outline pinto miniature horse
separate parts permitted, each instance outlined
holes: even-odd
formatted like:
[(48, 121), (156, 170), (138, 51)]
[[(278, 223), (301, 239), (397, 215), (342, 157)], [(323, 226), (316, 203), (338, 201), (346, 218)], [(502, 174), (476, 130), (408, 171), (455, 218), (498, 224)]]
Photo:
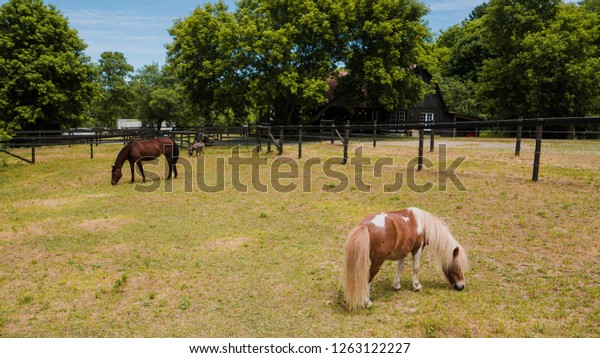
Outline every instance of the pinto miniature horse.
[(179, 154), (179, 147), (172, 138), (161, 137), (148, 140), (138, 140), (130, 141), (119, 153), (112, 168), (111, 175), (111, 184), (116, 185), (122, 177), (122, 168), (125, 161), (129, 161), (131, 170), (131, 182), (134, 182), (134, 165), (136, 162), (145, 183), (145, 177), (142, 162), (157, 159), (161, 154), (165, 156), (169, 167), (169, 173), (167, 179), (170, 179), (173, 172), (176, 179), (177, 173), (176, 165)]
[(197, 157), (199, 154), (202, 155), (205, 145), (203, 142), (196, 142), (194, 143), (188, 147), (188, 152), (191, 157), (195, 151)]
[(441, 267), (446, 277), (454, 289), (461, 291), (465, 286), (465, 280), (464, 273), (467, 269), (467, 259), (465, 250), (453, 237), (445, 225), (433, 215), (415, 207), (402, 210), (382, 213), (365, 217), (350, 233), (344, 247), (344, 262), (342, 280), (347, 308), (352, 310), (370, 306), (369, 292), (370, 284), (380, 269), (385, 260), (398, 260), (398, 268), (392, 287), (396, 290), (400, 290), (400, 277), (406, 256), (411, 252), (413, 259), (413, 288), (416, 292), (422, 289), (418, 276), (420, 265), (420, 259), (425, 246), (429, 245), (430, 254), (434, 255)]

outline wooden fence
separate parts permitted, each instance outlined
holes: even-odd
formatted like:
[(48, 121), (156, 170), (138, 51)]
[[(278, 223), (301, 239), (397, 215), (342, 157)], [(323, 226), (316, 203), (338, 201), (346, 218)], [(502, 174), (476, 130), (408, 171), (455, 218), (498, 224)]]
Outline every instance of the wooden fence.
[[(434, 150), (436, 131), (446, 129), (517, 128), (515, 156), (520, 156), (523, 128), (535, 128), (535, 147), (532, 180), (538, 181), (544, 126), (571, 125), (600, 125), (600, 117), (570, 117), (568, 118), (547, 118), (515, 119), (491, 121), (447, 122), (427, 123), (405, 123), (401, 126), (395, 125), (379, 124), (375, 121), (369, 124), (337, 124), (332, 121), (323, 121), (318, 125), (305, 125), (281, 126), (261, 124), (232, 127), (199, 127), (177, 128), (158, 131), (150, 129), (77, 129), (62, 131), (23, 131), (15, 133), (15, 137), (9, 141), (0, 142), (0, 151), (32, 164), (35, 163), (36, 146), (90, 144), (90, 158), (93, 158), (93, 147), (103, 143), (125, 143), (133, 139), (168, 136), (176, 140), (181, 148), (187, 148), (189, 144), (203, 136), (207, 137), (216, 144), (238, 145), (243, 144), (255, 146), (260, 152), (265, 144), (269, 153), (274, 146), (280, 155), (284, 153), (284, 144), (297, 143), (298, 158), (302, 158), (302, 143), (308, 141), (328, 141), (332, 143), (339, 140), (343, 145), (343, 164), (348, 162), (348, 146), (352, 138), (369, 139), (375, 148), (378, 140), (391, 133), (418, 131), (418, 161), (417, 170), (422, 170), (426, 132), (429, 137), (430, 152)], [(31, 147), (31, 160), (10, 152), (11, 147)]]
[[(448, 122), (428, 123), (405, 123), (401, 126), (396, 125), (392, 126), (377, 123), (353, 125), (348, 122), (342, 125), (337, 125), (331, 121), (315, 126), (272, 126), (260, 125), (256, 127), (256, 144), (257, 150), (261, 151), (263, 143), (267, 143), (267, 151), (270, 152), (271, 144), (276, 146), (279, 154), (283, 154), (284, 135), (290, 138), (297, 138), (298, 152), (298, 158), (302, 157), (302, 140), (318, 138), (319, 141), (328, 140), (332, 143), (338, 139), (343, 145), (343, 164), (347, 164), (348, 156), (348, 145), (353, 134), (360, 133), (361, 138), (370, 137), (375, 148), (378, 140), (386, 133), (396, 132), (400, 129), (405, 132), (418, 131), (418, 158), (417, 171), (422, 170), (424, 154), (425, 133), (427, 132), (430, 138), (429, 142), (430, 152), (434, 151), (435, 141), (435, 134), (437, 130), (445, 129), (502, 128), (517, 128), (517, 134), (515, 148), (515, 157), (520, 155), (523, 127), (535, 127), (535, 147), (532, 177), (532, 181), (538, 181), (544, 126), (579, 125), (583, 126), (600, 124), (600, 117), (562, 117), (558, 118), (545, 118), (517, 119), (490, 121)], [(279, 137), (275, 138), (273, 133), (279, 133)]]

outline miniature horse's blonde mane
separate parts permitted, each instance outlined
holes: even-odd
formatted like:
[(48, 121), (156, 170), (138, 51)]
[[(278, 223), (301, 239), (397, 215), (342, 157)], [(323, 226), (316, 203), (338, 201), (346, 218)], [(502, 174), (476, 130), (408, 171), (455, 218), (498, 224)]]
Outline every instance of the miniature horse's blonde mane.
[[(413, 207), (409, 208), (424, 232), (426, 242), (429, 247), (429, 254), (434, 255), (440, 265), (445, 269), (455, 263), (464, 272), (468, 270), (468, 265), (466, 253), (464, 249), (454, 238), (446, 226), (441, 220), (430, 213), (418, 208)], [(459, 247), (458, 255), (455, 259), (453, 253), (456, 247)]]

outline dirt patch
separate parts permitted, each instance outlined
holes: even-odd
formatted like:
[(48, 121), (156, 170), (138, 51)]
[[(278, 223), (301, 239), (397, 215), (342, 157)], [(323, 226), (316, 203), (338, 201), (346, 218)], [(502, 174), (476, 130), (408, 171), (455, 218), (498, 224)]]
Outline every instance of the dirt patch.
[(93, 194), (62, 198), (34, 199), (25, 200), (17, 202), (13, 204), (14, 208), (28, 208), (36, 206), (53, 209), (62, 207), (70, 205), (77, 205), (83, 201), (87, 199), (96, 200), (98, 199), (113, 196), (105, 193), (101, 193), (99, 194)]
[(92, 232), (101, 231), (115, 231), (121, 227), (128, 224), (132, 222), (132, 219), (122, 218), (118, 218), (106, 218), (85, 220), (82, 222), (74, 225), (75, 228), (81, 229)]
[(34, 206), (42, 206), (48, 208), (55, 208), (67, 205), (73, 202), (73, 199), (69, 198), (52, 198), (50, 199), (38, 199), (26, 200), (15, 203), (14, 206), (16, 208), (26, 208)]
[(251, 238), (223, 238), (221, 239), (217, 239), (206, 243), (205, 246), (210, 248), (214, 250), (227, 251), (233, 251), (241, 247), (250, 242)]

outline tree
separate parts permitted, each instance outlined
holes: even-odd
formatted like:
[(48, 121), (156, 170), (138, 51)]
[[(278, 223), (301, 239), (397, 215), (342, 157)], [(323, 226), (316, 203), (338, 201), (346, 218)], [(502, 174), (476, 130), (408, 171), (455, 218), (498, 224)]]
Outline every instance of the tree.
[(87, 46), (78, 36), (77, 31), (70, 28), (67, 19), (52, 5), (46, 5), (40, 0), (11, 0), (0, 7), (0, 132), (6, 133), (21, 129), (54, 129), (77, 126), (89, 118), (88, 113), (90, 103), (95, 93), (93, 84), (94, 68), (83, 52)]
[(247, 87), (243, 68), (239, 65), (240, 57), (240, 48), (237, 40), (238, 32), (234, 16), (227, 11), (227, 6), (220, 2), (216, 4), (206, 4), (203, 8), (197, 7), (190, 16), (176, 22), (169, 32), (174, 39), (172, 43), (167, 45), (169, 65), (173, 68), (174, 76), (178, 79), (191, 103), (199, 109), (201, 115), (208, 117), (212, 111), (223, 111), (232, 108), (239, 112), (243, 113), (247, 100), (244, 94)]
[(600, 102), (600, 90), (598, 86), (600, 79), (600, 60), (598, 56), (600, 33), (598, 16), (572, 4), (567, 4), (560, 6), (553, 21), (543, 30), (536, 33), (527, 34), (522, 43), (523, 51), (516, 56), (515, 63), (525, 70), (522, 79), (526, 96), (525, 100), (529, 107), (529, 116), (549, 117), (554, 116), (582, 116), (595, 112)]
[(479, 73), (483, 65), (484, 60), (489, 58), (489, 52), (487, 46), (482, 37), (482, 22), (479, 18), (474, 20), (462, 22), (462, 25), (456, 25), (445, 32), (443, 32), (438, 40), (438, 46), (447, 47), (450, 51), (449, 55), (446, 62), (442, 67), (443, 75), (448, 76), (457, 77), (464, 81), (469, 81), (476, 82)]
[(468, 20), (471, 21), (481, 18), (484, 16), (489, 5), (489, 4), (485, 2), (475, 7), (473, 11), (469, 14), (469, 16)]
[(132, 112), (130, 102), (132, 98), (128, 80), (134, 67), (128, 64), (123, 53), (117, 52), (105, 52), (101, 54), (97, 70), (99, 74), (98, 79), (98, 84), (100, 88), (100, 94), (95, 100), (93, 106), (93, 113), (97, 121), (101, 126), (108, 127), (113, 127), (119, 117), (128, 117)]
[(422, 18), (428, 11), (420, 2), (384, 0), (376, 1), (370, 0), (362, 1), (358, 0), (355, 6), (355, 18), (350, 21), (349, 52), (345, 62), (349, 75), (341, 78), (340, 88), (348, 98), (352, 98), (354, 103), (367, 102), (375, 106), (380, 106), (388, 110), (400, 107), (407, 107), (422, 99), (430, 89), (413, 69), (429, 67), (424, 42), (429, 30), (422, 24)]
[[(349, 1), (321, 0), (304, 0), (266, 1), (246, 0), (239, 3), (237, 17), (239, 27), (243, 29), (241, 40), (245, 47), (243, 65), (249, 80), (248, 93), (256, 107), (275, 108), (275, 114), (281, 122), (288, 122), (296, 105), (304, 109), (313, 108), (327, 101), (325, 95), (328, 89), (328, 78), (334, 74), (340, 62), (344, 61), (346, 46), (348, 39), (348, 17), (353, 9), (353, 3)], [(290, 104), (290, 98), (296, 98)]]
[[(327, 105), (328, 78), (335, 76), (340, 80), (337, 95), (344, 96), (349, 106), (368, 100), (387, 109), (423, 98), (428, 87), (414, 71), (415, 65), (422, 66), (428, 64), (424, 41), (428, 31), (420, 20), (427, 10), (420, 2), (391, 0), (290, 0), (274, 1), (240, 0), (233, 15), (222, 2), (196, 9), (190, 17), (176, 23), (170, 32), (175, 39), (169, 47), (169, 60), (191, 101), (206, 112), (216, 111), (223, 113), (231, 110), (240, 115), (259, 110), (275, 109), (275, 114), (281, 122), (288, 122), (295, 108), (308, 109)], [(340, 66), (351, 74), (340, 79), (339, 72)]]
[(596, 12), (596, 13), (600, 12), (600, 0), (582, 0), (579, 4), (585, 7), (588, 11), (592, 12)]
[(598, 18), (596, 14), (588, 12), (574, 5), (560, 4), (560, 1), (524, 1), (492, 0), (483, 18), (482, 35), (489, 53), (489, 58), (485, 60), (478, 77), (477, 94), (491, 116), (497, 118), (571, 116), (584, 114), (598, 103), (598, 32)]

